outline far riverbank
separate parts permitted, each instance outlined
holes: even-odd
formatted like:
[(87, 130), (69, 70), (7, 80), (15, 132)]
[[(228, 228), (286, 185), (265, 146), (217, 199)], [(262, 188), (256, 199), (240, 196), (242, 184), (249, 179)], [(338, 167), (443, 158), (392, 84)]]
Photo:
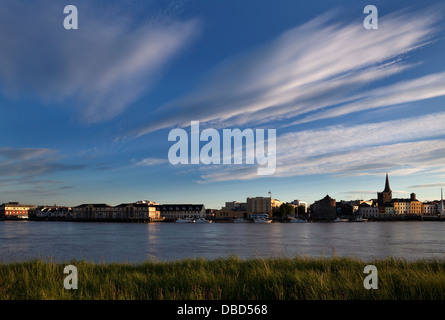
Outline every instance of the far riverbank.
[[(28, 218), (0, 218), (0, 221), (48, 221), (71, 222), (105, 222), (128, 223), (174, 223), (175, 219), (139, 219), (135, 218), (129, 219), (112, 219), (100, 218), (80, 219), (76, 219), (68, 217), (30, 217)], [(438, 215), (401, 215), (397, 216), (370, 217), (363, 219), (367, 222), (386, 222), (409, 221), (445, 221), (445, 218)], [(217, 218), (207, 217), (206, 219), (215, 223), (233, 223), (236, 218)], [(271, 219), (273, 223), (279, 222), (280, 223), (289, 223), (290, 219), (283, 217), (272, 217)], [(312, 219), (305, 217), (302, 220), (306, 222), (336, 222), (333, 220), (328, 220)], [(348, 222), (357, 222), (356, 219), (351, 218)], [(245, 219), (252, 223), (253, 219)]]

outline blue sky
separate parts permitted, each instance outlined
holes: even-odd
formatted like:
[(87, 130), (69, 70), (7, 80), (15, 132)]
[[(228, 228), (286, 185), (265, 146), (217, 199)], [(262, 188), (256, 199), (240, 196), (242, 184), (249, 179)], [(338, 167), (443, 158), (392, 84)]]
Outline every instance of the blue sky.
[[(211, 208), (220, 208), (227, 201), (244, 201), (247, 196), (272, 196), (283, 201), (298, 199), (311, 203), (329, 194), (338, 200), (371, 199), (384, 188), (385, 174), (389, 172), (394, 197), (407, 197), (413, 191), (421, 201), (440, 198), (440, 188), (445, 185), (445, 46), (444, 5), (437, 1), (307, 1), (235, 0), (120, 1), (40, 0), (31, 2), (7, 0), (0, 4), (0, 180), (0, 202), (17, 201), (35, 204), (75, 205), (93, 202), (116, 204), (144, 199), (165, 203), (202, 203)], [(254, 165), (170, 165), (167, 155), (172, 144), (167, 137), (171, 129), (181, 127), (187, 131), (191, 121), (199, 121), (203, 128), (275, 129), (277, 133), (277, 166), (274, 176), (258, 176)], [(368, 30), (363, 27), (364, 7), (371, 3), (378, 8), (379, 30)], [(79, 16), (79, 30), (65, 30), (63, 8), (69, 4), (76, 5)]]

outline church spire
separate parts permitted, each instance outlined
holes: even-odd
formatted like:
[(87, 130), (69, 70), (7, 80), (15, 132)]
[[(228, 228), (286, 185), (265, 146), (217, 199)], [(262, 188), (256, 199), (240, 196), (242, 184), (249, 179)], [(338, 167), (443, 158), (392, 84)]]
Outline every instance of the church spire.
[(389, 192), (391, 191), (389, 183), (389, 180), (388, 173), (386, 173), (386, 180), (384, 192)]

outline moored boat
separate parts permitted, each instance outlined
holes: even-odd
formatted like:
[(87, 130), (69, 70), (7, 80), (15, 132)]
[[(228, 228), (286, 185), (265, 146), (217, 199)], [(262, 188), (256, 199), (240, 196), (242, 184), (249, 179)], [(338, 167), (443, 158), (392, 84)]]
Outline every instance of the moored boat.
[(305, 223), (308, 222), (300, 218), (289, 217), (288, 220), (289, 218), (290, 223)]
[(177, 223), (195, 223), (195, 220), (194, 220), (190, 218), (180, 218), (175, 221)]
[(351, 219), (348, 221), (353, 222), (366, 222), (369, 220), (361, 217), (355, 217)]
[(249, 221), (243, 218), (236, 218), (238, 219), (234, 219), (233, 222), (236, 223), (248, 223)]

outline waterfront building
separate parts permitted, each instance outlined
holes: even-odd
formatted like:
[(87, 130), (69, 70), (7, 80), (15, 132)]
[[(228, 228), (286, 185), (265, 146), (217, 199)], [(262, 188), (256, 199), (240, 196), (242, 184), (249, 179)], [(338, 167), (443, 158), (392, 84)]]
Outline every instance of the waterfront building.
[(230, 202), (225, 202), (225, 208), (229, 210), (243, 210), (247, 211), (247, 203), (245, 202), (232, 201)]
[(241, 208), (230, 208), (224, 207), (219, 210), (216, 210), (215, 213), (214, 218), (218, 220), (231, 220), (235, 219), (240, 218), (248, 219), (250, 215), (250, 212)]
[(423, 213), (423, 203), (416, 199), (416, 195), (412, 192), (411, 195), (409, 199), (394, 199), (390, 202), (394, 205), (394, 214), (397, 215), (422, 215)]
[[(337, 203), (337, 216), (343, 218), (350, 218), (354, 216), (359, 215), (364, 211), (359, 209), (363, 205), (368, 205), (364, 207), (369, 207), (373, 206), (374, 201), (370, 200), (369, 201), (359, 200), (352, 200), (348, 201), (342, 200), (338, 202)], [(371, 213), (368, 209), (367, 213)]]
[(247, 210), (247, 202), (229, 201), (231, 202), (225, 202), (225, 206), (220, 209), (215, 211), (214, 214), (214, 219), (219, 220), (233, 220), (239, 218), (247, 218), (249, 217), (249, 213)]
[(239, 218), (249, 219), (252, 214), (266, 213), (270, 218), (275, 212), (279, 212), (281, 206), (284, 202), (278, 200), (271, 197), (247, 197), (246, 202), (230, 201), (232, 202), (225, 202), (225, 206), (220, 209), (215, 211), (215, 219), (224, 220), (231, 220)]
[(120, 220), (126, 220), (127, 218), (127, 213), (125, 209), (128, 205), (128, 203), (123, 203), (116, 206), (115, 206), (111, 209), (112, 211), (112, 219), (115, 220), (119, 221)]
[(246, 200), (247, 207), (247, 211), (248, 211), (253, 214), (256, 213), (266, 213), (270, 216), (272, 216), (274, 211), (278, 212), (280, 207), (284, 202), (278, 200), (271, 197), (248, 197)]
[(423, 211), (423, 204), (418, 199), (417, 201), (416, 195), (415, 193), (411, 193), (410, 198), (410, 209), (409, 213), (413, 215), (422, 215)]
[(327, 195), (322, 199), (314, 202), (311, 206), (311, 216), (313, 220), (335, 220), (337, 217), (337, 213), (336, 200), (332, 198), (328, 195)]
[(53, 205), (55, 206), (38, 206), (35, 210), (35, 215), (37, 218), (44, 219), (48, 218), (51, 219), (57, 219), (61, 218), (63, 219), (72, 218), (72, 209), (71, 207), (61, 206)]
[(439, 210), (441, 217), (444, 217), (445, 215), (445, 211), (443, 199), (443, 191), (441, 187), (441, 200), (439, 206)]
[(163, 204), (158, 206), (157, 206), (159, 211), (162, 218), (169, 220), (176, 220), (180, 218), (195, 218), (193, 219), (205, 218), (206, 214), (206, 210), (204, 204)]
[(272, 198), (270, 197), (248, 197), (246, 200), (247, 207), (247, 211), (251, 213), (267, 213), (271, 215), (272, 213), (272, 201), (271, 203)]
[(440, 214), (439, 207), (439, 201), (433, 201), (431, 202), (424, 202), (423, 205), (423, 215), (432, 216), (436, 216)]
[(73, 218), (79, 220), (87, 220), (108, 219), (112, 219), (112, 206), (105, 204), (82, 204), (73, 208)]
[(368, 219), (379, 218), (379, 208), (380, 207), (371, 205), (366, 202), (362, 202), (359, 206), (357, 213), (358, 213), (358, 216)]
[(409, 199), (393, 199), (392, 202), (394, 206), (394, 214), (397, 215), (405, 215), (409, 213), (410, 211), (410, 205), (411, 203)]
[(386, 175), (385, 187), (383, 191), (377, 193), (377, 200), (379, 208), (379, 213), (380, 215), (384, 214), (386, 218), (393, 215), (398, 216), (410, 215), (414, 215), (418, 216), (422, 215), (424, 210), (422, 202), (416, 199), (416, 194), (411, 192), (410, 198), (406, 199), (400, 198), (392, 198), (392, 191), (390, 187), (388, 173)]
[[(133, 216), (128, 218), (131, 220), (132, 219), (142, 220), (157, 221), (158, 221), (162, 220), (158, 206), (145, 202), (138, 202), (129, 205), (130, 209), (133, 208)], [(130, 212), (131, 214), (131, 209)]]
[(395, 213), (394, 208), (394, 204), (388, 204), (382, 208), (384, 208), (384, 210), (383, 214), (386, 215), (383, 217), (393, 217)]
[(35, 206), (33, 205), (20, 204), (19, 202), (9, 202), (7, 203), (3, 203), (0, 207), (0, 218), (11, 219), (28, 219), (30, 215), (33, 215), (35, 211)]
[(160, 221), (161, 217), (159, 209), (159, 206), (154, 205), (149, 202), (143, 201), (133, 203), (124, 203), (116, 206), (112, 208), (112, 218), (115, 220), (139, 220)]
[[(390, 204), (386, 204), (388, 205), (378, 205), (379, 211), (379, 217), (381, 218), (385, 217), (386, 212), (386, 208), (389, 207)], [(392, 207), (393, 209), (393, 206)]]

